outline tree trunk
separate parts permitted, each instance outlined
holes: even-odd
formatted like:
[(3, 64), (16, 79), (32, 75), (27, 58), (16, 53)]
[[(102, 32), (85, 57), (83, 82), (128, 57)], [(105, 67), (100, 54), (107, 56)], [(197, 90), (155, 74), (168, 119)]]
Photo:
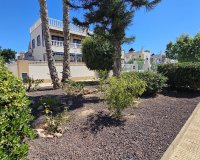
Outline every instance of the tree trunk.
[(68, 1), (70, 0), (63, 0), (63, 24), (64, 40), (64, 48), (63, 65), (62, 82), (66, 82), (69, 78), (70, 74), (70, 65), (69, 67), (70, 60), (69, 62), (70, 58), (69, 49), (70, 49), (69, 47), (70, 41), (69, 24), (69, 8)]
[(117, 41), (114, 41), (113, 44), (114, 48), (113, 59), (114, 57), (113, 68), (113, 74), (115, 77), (119, 77), (121, 72), (121, 43)]
[(39, 0), (40, 10), (40, 15), (42, 24), (42, 28), (44, 32), (44, 36), (46, 49), (47, 58), (49, 70), (51, 79), (53, 84), (53, 88), (55, 89), (60, 88), (59, 80), (57, 72), (54, 64), (54, 60), (51, 51), (52, 53), (51, 46), (51, 40), (49, 27), (48, 20), (48, 12), (47, 7), (46, 0)]

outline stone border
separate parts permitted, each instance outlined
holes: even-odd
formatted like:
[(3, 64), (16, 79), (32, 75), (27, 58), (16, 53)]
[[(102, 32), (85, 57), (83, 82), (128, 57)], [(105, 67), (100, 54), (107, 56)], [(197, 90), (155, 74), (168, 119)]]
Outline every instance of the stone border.
[(191, 115), (182, 128), (176, 137), (165, 152), (161, 159), (162, 160), (169, 160), (170, 157), (173, 153), (175, 149), (185, 133), (186, 129), (187, 131), (189, 124), (190, 126), (191, 121), (193, 120), (196, 115), (198, 111), (199, 109), (200, 111), (200, 102), (192, 113)]

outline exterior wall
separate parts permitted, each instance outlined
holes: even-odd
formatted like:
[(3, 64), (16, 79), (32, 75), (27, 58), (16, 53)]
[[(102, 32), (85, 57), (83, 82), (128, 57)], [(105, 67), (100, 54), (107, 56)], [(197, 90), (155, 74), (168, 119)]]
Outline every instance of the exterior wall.
[[(31, 47), (33, 55), (35, 61), (43, 61), (44, 59), (44, 53), (46, 53), (46, 48), (45, 50), (44, 42), (42, 42), (43, 38), (42, 37), (42, 26), (41, 23), (38, 27), (31, 32)], [(37, 44), (37, 36), (40, 35), (40, 39), (41, 43), (39, 47)], [(32, 47), (32, 40), (35, 39), (35, 48)]]
[[(95, 79), (95, 72), (88, 69), (85, 64), (81, 63), (74, 63), (70, 64), (71, 75), (71, 79), (78, 80), (86, 80), (91, 79), (89, 80)], [(34, 63), (34, 62), (29, 64), (29, 76), (33, 78), (34, 79), (44, 79), (46, 82), (51, 79), (50, 78), (49, 69), (47, 63)], [(62, 72), (63, 68), (62, 63), (55, 63), (55, 64), (58, 74), (60, 80), (62, 77)]]
[[(14, 62), (6, 65), (6, 66), (10, 72), (11, 71), (16, 77), (21, 78), (22, 78), (22, 73), (26, 73), (29, 76), (34, 79), (43, 79), (45, 83), (46, 82), (51, 82), (48, 65), (47, 62), (40, 62), (23, 60), (19, 60), (16, 62)], [(89, 70), (84, 63), (71, 63), (70, 66), (71, 71), (71, 75), (70, 79), (77, 80), (91, 80), (95, 79), (96, 75), (94, 71)], [(62, 77), (62, 73), (63, 67), (62, 63), (55, 63), (55, 64), (58, 74), (60, 80)]]
[[(46, 54), (45, 56), (46, 51), (43, 40), (42, 35), (42, 26), (40, 18), (30, 29), (31, 41), (31, 49), (33, 54), (34, 60), (35, 61), (46, 61)], [(73, 43), (73, 39), (79, 39), (81, 40), (87, 36), (86, 30), (84, 29), (71, 24), (70, 25), (70, 53), (77, 54), (81, 54), (81, 45), (80, 45)], [(63, 23), (62, 21), (50, 18), (49, 19), (49, 23), (50, 33), (51, 35), (63, 37)], [(63, 53), (64, 51), (63, 42), (61, 41), (52, 41), (52, 51), (55, 52)], [(37, 46), (37, 36), (40, 35), (41, 46)], [(56, 56), (55, 59), (57, 61), (62, 60), (63, 57), (61, 56)], [(32, 40), (35, 39), (35, 48), (32, 47)]]
[(13, 73), (17, 78), (18, 76), (18, 67), (17, 62), (14, 62), (12, 63), (4, 65), (8, 68), (9, 71)]
[(29, 68), (28, 67), (29, 65), (27, 60), (18, 60), (17, 63), (18, 73), (18, 77), (22, 77), (22, 73), (27, 73), (25, 74), (29, 75)]

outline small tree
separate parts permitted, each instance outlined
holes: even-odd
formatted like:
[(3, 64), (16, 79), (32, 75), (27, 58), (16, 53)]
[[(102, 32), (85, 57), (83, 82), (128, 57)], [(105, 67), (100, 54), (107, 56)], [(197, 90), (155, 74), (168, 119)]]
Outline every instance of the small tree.
[(83, 60), (86, 64), (87, 67), (92, 70), (106, 70), (108, 71), (112, 69), (113, 62), (112, 53), (112, 47), (110, 43), (106, 40), (100, 37), (96, 36), (92, 37), (89, 37), (85, 38), (82, 44), (82, 48)]
[(0, 55), (4, 60), (4, 61), (8, 63), (9, 62), (11, 61), (9, 60), (14, 60), (15, 58), (16, 52), (10, 49), (3, 49), (3, 51), (0, 47)]

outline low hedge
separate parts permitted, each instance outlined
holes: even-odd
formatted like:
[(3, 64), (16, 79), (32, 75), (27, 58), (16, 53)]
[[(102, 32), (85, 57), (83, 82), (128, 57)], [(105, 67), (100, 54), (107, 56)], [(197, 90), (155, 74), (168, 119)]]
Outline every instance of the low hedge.
[(167, 78), (161, 74), (154, 72), (150, 71), (147, 71), (143, 72), (131, 72), (123, 73), (129, 75), (135, 77), (133, 76), (137, 76), (138, 78), (146, 83), (145, 92), (144, 91), (143, 95), (147, 95), (154, 96), (159, 92), (163, 89), (162, 88), (166, 85)]
[(186, 89), (199, 90), (200, 88), (200, 63), (178, 63), (174, 64), (169, 64), (159, 65), (157, 69), (158, 72), (166, 76), (168, 79), (167, 83), (171, 88), (176, 89)]
[(27, 156), (28, 150), (28, 145), (24, 143), (27, 138), (33, 137), (33, 132), (29, 125), (31, 120), (32, 120), (32, 116), (30, 114), (30, 109), (27, 107), (29, 103), (29, 101), (26, 95), (25, 88), (22, 83), (22, 81), (14, 77), (14, 75), (6, 69), (1, 61), (0, 62), (0, 118), (1, 116), (0, 125), (0, 159), (22, 159)]
[(146, 95), (150, 95), (154, 96), (155, 95), (159, 92), (162, 91), (162, 88), (165, 87), (167, 79), (166, 77), (161, 74), (155, 72), (149, 71), (145, 71), (147, 72), (138, 72), (135, 74), (139, 76), (138, 77), (142, 80), (145, 81), (147, 85), (146, 84), (146, 89), (144, 93)]

